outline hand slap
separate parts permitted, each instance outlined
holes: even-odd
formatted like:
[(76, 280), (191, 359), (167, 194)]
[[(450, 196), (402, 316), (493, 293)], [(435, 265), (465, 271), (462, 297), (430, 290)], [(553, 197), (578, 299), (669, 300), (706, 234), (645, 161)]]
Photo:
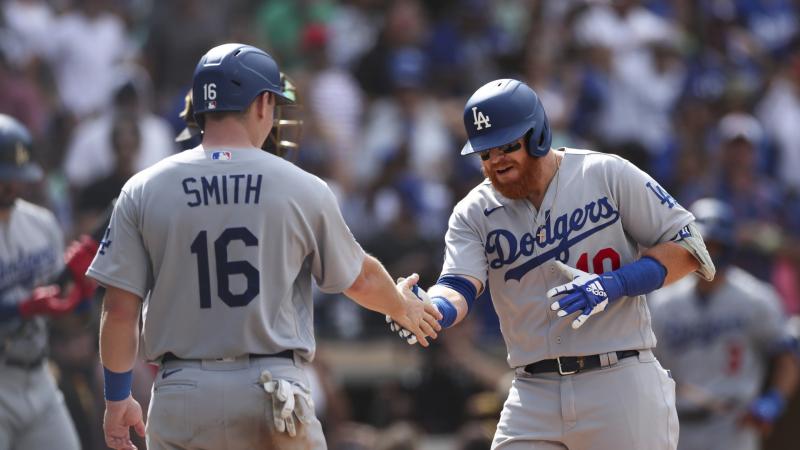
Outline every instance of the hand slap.
[[(419, 279), (418, 274), (413, 274), (407, 278), (398, 278), (397, 288), (406, 300), (407, 312), (405, 318), (393, 318), (387, 314), (386, 319), (391, 331), (396, 333), (411, 346), (418, 342), (423, 346), (428, 347), (427, 337), (438, 338), (437, 331), (442, 330), (439, 321), (442, 316), (438, 309), (432, 304), (425, 291), (416, 285)], [(406, 319), (411, 319), (411, 323), (416, 324), (416, 327), (407, 325)]]

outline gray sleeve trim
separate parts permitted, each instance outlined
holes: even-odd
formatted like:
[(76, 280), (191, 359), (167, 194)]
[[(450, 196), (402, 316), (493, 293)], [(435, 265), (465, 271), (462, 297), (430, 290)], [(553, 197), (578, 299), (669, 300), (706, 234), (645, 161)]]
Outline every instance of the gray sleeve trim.
[(365, 259), (368, 254), (362, 250), (359, 262), (357, 265), (354, 265), (355, 269), (351, 277), (348, 277), (349, 281), (340, 285), (336, 285), (332, 287), (328, 287), (324, 290), (322, 287), (318, 286), (321, 291), (328, 294), (335, 294), (342, 293), (351, 287), (361, 273)]
[(701, 265), (695, 273), (708, 281), (712, 281), (716, 273), (716, 269), (707, 250), (704, 242), (700, 235), (699, 231), (693, 223), (689, 223), (678, 232), (672, 240), (672, 241), (687, 249)]
[(90, 267), (87, 271), (86, 275), (94, 279), (103, 286), (109, 286), (124, 290), (137, 296), (143, 300), (147, 294), (141, 291), (140, 289), (116, 277), (111, 277), (101, 273)]

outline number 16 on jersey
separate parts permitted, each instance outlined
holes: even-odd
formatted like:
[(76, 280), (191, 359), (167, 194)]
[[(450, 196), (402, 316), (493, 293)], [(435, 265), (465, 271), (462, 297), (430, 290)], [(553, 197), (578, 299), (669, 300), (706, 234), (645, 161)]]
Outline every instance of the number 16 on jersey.
[[(228, 307), (239, 307), (248, 305), (260, 292), (260, 277), (259, 270), (247, 261), (229, 261), (228, 256), (228, 249), (231, 242), (240, 241), (247, 247), (258, 247), (258, 239), (245, 227), (226, 228), (213, 243), (213, 258), (216, 271), (217, 295)], [(201, 308), (211, 308), (210, 263), (207, 231), (202, 231), (197, 234), (190, 247), (191, 253), (196, 255), (198, 272), (200, 303)], [(241, 293), (233, 293), (230, 288), (230, 275), (243, 275), (246, 280), (246, 289)]]

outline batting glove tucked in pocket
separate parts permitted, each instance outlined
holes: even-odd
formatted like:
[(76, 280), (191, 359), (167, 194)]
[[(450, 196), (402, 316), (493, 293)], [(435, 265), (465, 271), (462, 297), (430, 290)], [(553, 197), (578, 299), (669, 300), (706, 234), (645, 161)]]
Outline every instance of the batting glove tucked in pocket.
[(273, 422), (277, 432), (287, 432), (291, 437), (295, 437), (297, 433), (297, 427), (295, 421), (295, 417), (303, 424), (308, 424), (312, 422), (314, 417), (314, 406), (309, 391), (298, 385), (286, 380), (274, 379), (269, 371), (265, 370), (261, 373), (259, 382), (271, 397)]

